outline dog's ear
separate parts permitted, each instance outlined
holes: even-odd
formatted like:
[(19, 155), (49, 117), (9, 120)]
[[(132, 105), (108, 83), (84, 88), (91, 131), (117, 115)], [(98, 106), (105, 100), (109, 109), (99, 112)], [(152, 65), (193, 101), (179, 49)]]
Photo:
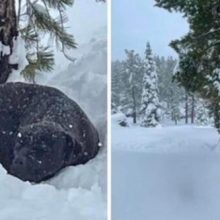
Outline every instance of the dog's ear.
[(76, 162), (79, 158), (81, 153), (81, 148), (77, 141), (73, 138), (70, 135), (66, 134), (66, 139), (65, 156), (65, 162), (68, 166), (69, 165), (76, 163)]

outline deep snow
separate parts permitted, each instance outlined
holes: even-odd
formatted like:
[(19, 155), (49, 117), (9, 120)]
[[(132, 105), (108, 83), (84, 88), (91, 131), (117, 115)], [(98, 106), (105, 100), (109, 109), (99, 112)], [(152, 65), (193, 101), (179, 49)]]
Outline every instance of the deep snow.
[[(91, 119), (99, 131), (100, 136), (103, 146), (97, 157), (85, 164), (74, 167), (69, 167), (61, 171), (57, 176), (46, 182), (39, 184), (33, 185), (27, 182), (25, 183), (14, 177), (6, 174), (5, 170), (0, 165), (0, 180), (1, 184), (0, 191), (0, 220), (61, 220), (88, 220), (92, 218), (94, 220), (105, 220), (107, 216), (107, 171), (106, 126), (107, 122), (106, 117), (106, 90), (107, 73), (106, 60), (106, 37), (101, 36), (91, 40), (86, 44), (81, 46), (77, 51), (76, 62), (71, 64), (63, 72), (56, 71), (46, 74), (40, 74), (36, 80), (39, 84), (44, 84), (58, 88), (79, 104)], [(19, 74), (14, 73), (9, 81), (24, 81)]]
[(112, 211), (112, 220), (176, 220), (216, 220), (220, 219), (220, 211), (219, 207), (220, 201), (220, 153), (219, 155), (220, 141), (218, 135), (214, 128), (208, 127), (184, 126), (173, 126), (154, 128), (141, 128), (137, 126), (131, 126), (127, 128), (123, 128), (117, 125), (118, 115), (112, 117)]

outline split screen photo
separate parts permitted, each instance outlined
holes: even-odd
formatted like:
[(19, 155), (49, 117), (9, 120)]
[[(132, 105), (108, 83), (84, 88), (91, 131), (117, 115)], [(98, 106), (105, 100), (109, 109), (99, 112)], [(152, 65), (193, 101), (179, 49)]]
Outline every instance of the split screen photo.
[(161, 0), (0, 0), (0, 220), (177, 220), (220, 220), (220, 42), (220, 0), (191, 0), (183, 1)]

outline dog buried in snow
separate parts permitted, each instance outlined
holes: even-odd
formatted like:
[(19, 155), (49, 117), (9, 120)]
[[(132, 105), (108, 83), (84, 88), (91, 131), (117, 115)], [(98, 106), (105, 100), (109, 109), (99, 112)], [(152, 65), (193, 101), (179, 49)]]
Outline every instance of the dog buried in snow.
[(45, 180), (53, 176), (64, 167), (71, 165), (83, 164), (95, 157), (98, 152), (100, 146), (98, 134), (95, 128), (86, 115), (77, 104), (57, 89), (49, 87), (37, 85), (21, 83), (7, 83), (0, 86), (0, 162), (9, 173), (25, 181), (38, 182)]

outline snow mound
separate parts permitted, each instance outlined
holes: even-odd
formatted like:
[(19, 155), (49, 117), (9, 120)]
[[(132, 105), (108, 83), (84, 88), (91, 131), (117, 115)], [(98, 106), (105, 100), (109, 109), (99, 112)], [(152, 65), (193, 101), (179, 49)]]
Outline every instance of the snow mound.
[[(33, 219), (46, 220), (50, 219), (57, 220), (63, 219), (68, 220), (76, 219), (81, 220), (93, 218), (93, 219), (102, 220), (106, 218), (105, 213), (103, 212), (97, 212), (97, 210), (106, 210), (105, 202), (103, 198), (101, 187), (97, 184), (92, 186), (88, 189), (82, 188), (71, 188), (67, 190), (57, 190), (54, 186), (45, 184), (32, 185), (27, 182), (25, 183), (18, 179), (12, 176), (6, 174), (5, 170), (0, 166), (0, 183), (1, 181), (0, 196), (1, 200), (0, 217), (1, 220), (28, 220)], [(69, 181), (73, 181), (70, 178)]]
[(102, 187), (101, 188), (102, 192), (105, 194), (107, 190), (106, 174), (106, 170), (104, 169), (106, 165), (102, 162), (107, 160), (106, 155), (106, 149), (102, 149), (102, 152), (98, 154), (98, 156), (84, 165), (79, 165), (76, 167), (71, 166), (64, 169), (59, 173), (59, 175), (47, 181), (47, 184), (53, 185), (54, 186), (58, 189), (82, 188), (87, 189), (85, 190), (90, 190), (91, 186), (93, 186), (97, 184)]
[(112, 117), (112, 121), (114, 121), (114, 123), (118, 125), (124, 122), (128, 127), (128, 122), (127, 118), (124, 114), (120, 112), (120, 113), (113, 114)]

